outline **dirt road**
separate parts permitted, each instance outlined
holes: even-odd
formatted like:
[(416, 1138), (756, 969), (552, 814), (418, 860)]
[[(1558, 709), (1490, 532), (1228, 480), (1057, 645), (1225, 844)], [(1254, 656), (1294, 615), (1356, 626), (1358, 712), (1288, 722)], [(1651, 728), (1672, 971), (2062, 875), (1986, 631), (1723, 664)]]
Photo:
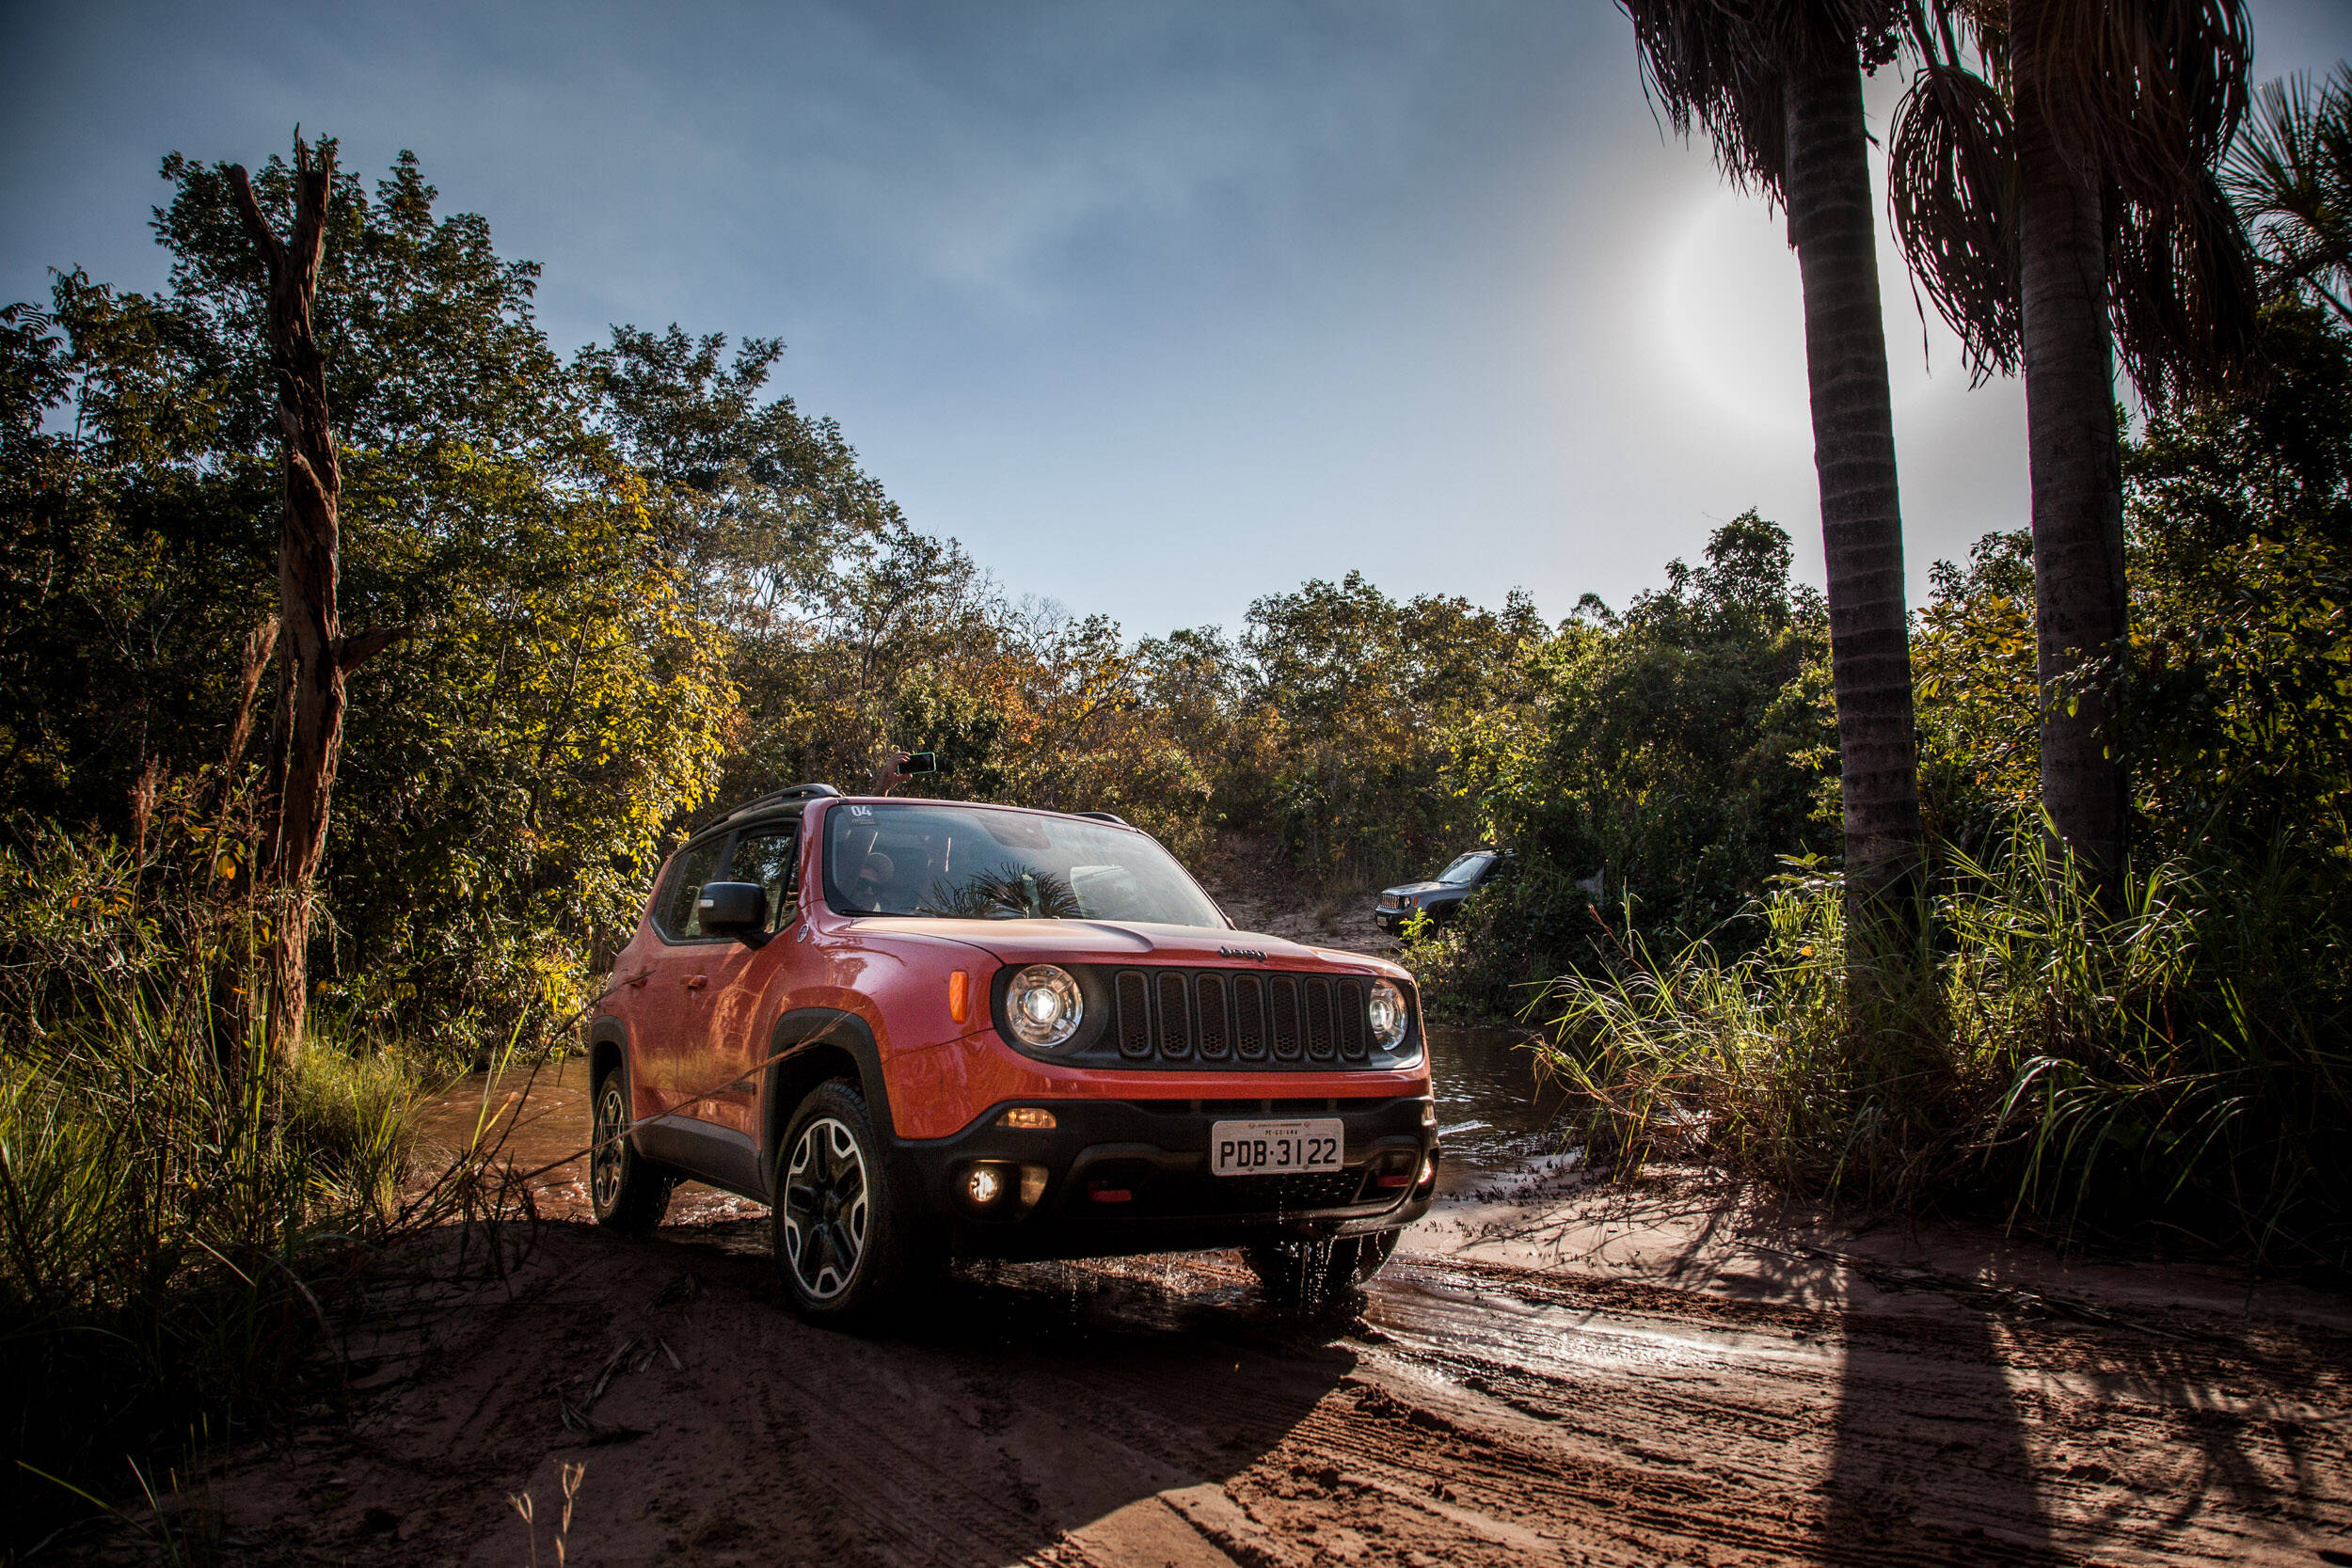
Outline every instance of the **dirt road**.
[(548, 1224), (510, 1280), (467, 1288), (388, 1282), (354, 1351), (358, 1418), (243, 1460), (214, 1487), (233, 1545), (261, 1560), (524, 1564), (533, 1546), (507, 1495), (532, 1497), (539, 1563), (553, 1563), (563, 1465), (585, 1465), (565, 1544), (569, 1563), (1304, 1563), (2352, 1561), (2352, 1318), (2339, 1299), (2191, 1271), (2068, 1265), (1979, 1236), (1857, 1236), (1745, 1212), (1716, 1196), (1601, 1193), (1542, 1163), (1451, 1198), (1339, 1327), (1275, 1316), (1231, 1257), (962, 1270), (902, 1328), (866, 1338), (806, 1328), (780, 1307), (760, 1219), (706, 1217), (631, 1243), (572, 1222)]

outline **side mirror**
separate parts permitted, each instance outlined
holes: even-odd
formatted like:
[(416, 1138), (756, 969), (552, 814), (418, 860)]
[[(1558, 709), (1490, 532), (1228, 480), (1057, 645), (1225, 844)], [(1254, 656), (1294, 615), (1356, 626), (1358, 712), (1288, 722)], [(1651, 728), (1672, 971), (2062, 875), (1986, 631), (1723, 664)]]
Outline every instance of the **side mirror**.
[(767, 893), (761, 884), (743, 882), (711, 882), (704, 884), (695, 900), (702, 933), (713, 936), (743, 936), (760, 931), (766, 926), (767, 911)]

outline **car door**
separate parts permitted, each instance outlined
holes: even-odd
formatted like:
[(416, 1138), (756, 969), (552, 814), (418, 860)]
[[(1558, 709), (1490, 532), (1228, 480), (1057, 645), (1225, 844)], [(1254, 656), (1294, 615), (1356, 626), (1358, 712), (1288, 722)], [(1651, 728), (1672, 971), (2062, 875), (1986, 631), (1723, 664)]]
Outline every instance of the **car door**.
[(714, 955), (709, 969), (709, 1025), (691, 1064), (699, 1086), (724, 1086), (691, 1113), (756, 1139), (756, 1069), (770, 1053), (773, 1021), (784, 1009), (796, 965), (805, 962), (805, 946), (785, 938), (798, 914), (798, 823), (787, 821), (746, 829), (735, 841), (726, 879), (761, 885), (767, 892), (767, 921), (759, 942), (736, 941), (723, 955)]
[(635, 1114), (641, 1117), (664, 1113), (693, 1090), (686, 1085), (686, 1073), (708, 1031), (710, 969), (733, 942), (702, 933), (695, 901), (705, 882), (714, 879), (727, 841), (715, 837), (690, 845), (673, 859), (651, 913), (658, 942), (646, 956), (644, 980), (631, 1008), (635, 1063)]

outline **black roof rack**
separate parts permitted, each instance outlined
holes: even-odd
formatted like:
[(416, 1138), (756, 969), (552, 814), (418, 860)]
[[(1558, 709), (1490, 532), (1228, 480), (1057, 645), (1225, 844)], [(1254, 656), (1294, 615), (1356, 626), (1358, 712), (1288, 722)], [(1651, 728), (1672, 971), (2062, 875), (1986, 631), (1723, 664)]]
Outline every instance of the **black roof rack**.
[(1121, 816), (1110, 812), (1095, 810), (1071, 812), (1067, 815), (1104, 821), (1124, 827), (1132, 827)]
[(725, 822), (769, 807), (818, 799), (840, 798), (843, 792), (833, 784), (822, 783), (806, 783), (755, 798), (730, 810), (718, 818), (717, 822)]

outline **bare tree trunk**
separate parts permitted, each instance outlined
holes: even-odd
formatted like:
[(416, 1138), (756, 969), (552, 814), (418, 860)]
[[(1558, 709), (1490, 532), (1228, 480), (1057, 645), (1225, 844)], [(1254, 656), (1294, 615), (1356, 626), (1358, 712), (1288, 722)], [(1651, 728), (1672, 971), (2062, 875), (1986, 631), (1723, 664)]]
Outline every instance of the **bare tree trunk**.
[(1790, 239), (1798, 253), (1803, 285), (1809, 386), (1827, 573), (1834, 684), (1840, 752), (1851, 974), (1863, 988), (1877, 986), (1876, 965), (1906, 947), (1914, 933), (1923, 854), (1898, 481), (1858, 59), (1849, 43), (1822, 49), (1817, 62), (1791, 68), (1784, 90), (1788, 141), (1785, 184)]
[(296, 214), (291, 240), (281, 241), (270, 228), (241, 166), (230, 168), (230, 183), (247, 232), (265, 261), (269, 279), (268, 333), (283, 449), (283, 490), (278, 566), (280, 647), (286, 691), (286, 730), (276, 768), (274, 807), (261, 844), (262, 882), (273, 894), (267, 1048), (280, 1060), (299, 1052), (307, 1013), (307, 958), (316, 874), (323, 856), (345, 708), (344, 670), (386, 641), (373, 637), (364, 650), (345, 647), (337, 608), (340, 467), (324, 382), (324, 360), (311, 323), (334, 164), (331, 145), (312, 150), (295, 137)]
[(2088, 667), (2122, 649), (2126, 613), (2121, 479), (2101, 196), (2082, 173), (2090, 160), (2071, 152), (2044, 105), (2048, 62), (2033, 40), (2054, 35), (2043, 4), (2016, 0), (2016, 119), (2020, 198), (2022, 336), (2027, 410), (2038, 671), (2042, 698), (2040, 730), (2042, 800), (2053, 826), (2104, 891), (2120, 876), (2126, 845), (2126, 783), (2117, 741), (2111, 678)]

